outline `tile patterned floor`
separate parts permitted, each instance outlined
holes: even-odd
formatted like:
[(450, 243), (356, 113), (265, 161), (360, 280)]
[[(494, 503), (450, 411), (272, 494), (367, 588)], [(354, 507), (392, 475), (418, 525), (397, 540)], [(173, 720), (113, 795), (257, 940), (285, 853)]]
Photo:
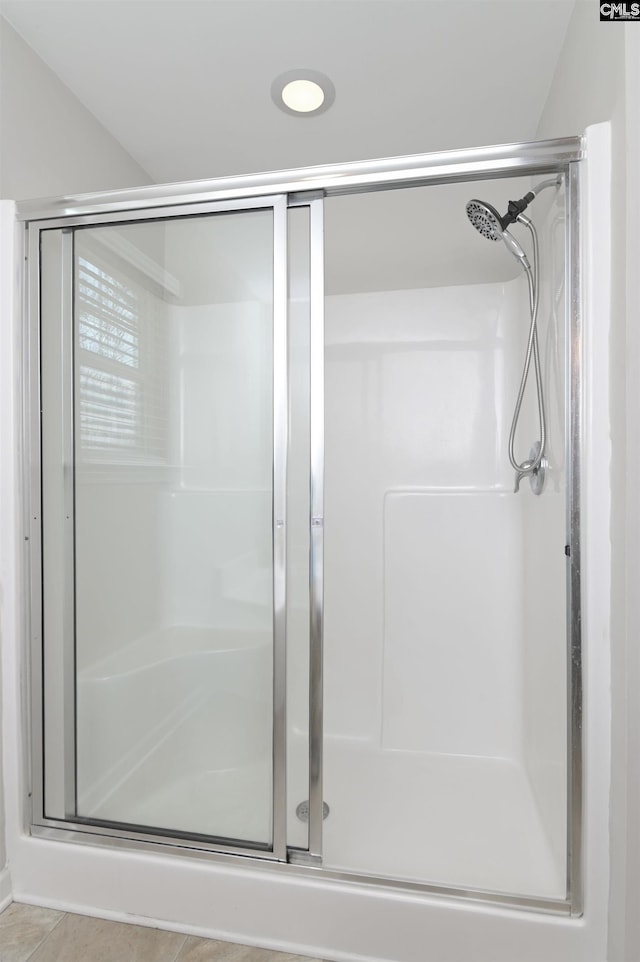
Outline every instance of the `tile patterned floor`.
[(0, 962), (322, 962), (295, 955), (177, 934), (162, 930), (97, 919), (14, 903), (0, 914)]

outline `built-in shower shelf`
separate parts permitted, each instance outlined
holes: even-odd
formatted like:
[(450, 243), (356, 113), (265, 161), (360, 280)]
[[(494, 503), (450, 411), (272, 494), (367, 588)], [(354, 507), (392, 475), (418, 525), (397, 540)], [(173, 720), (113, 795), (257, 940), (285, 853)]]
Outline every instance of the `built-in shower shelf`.
[(270, 644), (270, 635), (268, 631), (173, 625), (150, 633), (131, 643), (120, 648), (99, 662), (80, 671), (78, 679), (89, 681), (107, 680), (134, 673), (148, 671), (161, 664), (205, 655), (230, 654), (259, 649)]

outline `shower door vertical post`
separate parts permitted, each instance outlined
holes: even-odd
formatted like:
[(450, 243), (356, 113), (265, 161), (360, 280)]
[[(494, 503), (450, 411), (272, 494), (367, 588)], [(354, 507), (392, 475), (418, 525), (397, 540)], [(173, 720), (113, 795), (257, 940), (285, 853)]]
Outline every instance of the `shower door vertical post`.
[(287, 516), (288, 391), (288, 341), (287, 330), (288, 296), (287, 241), (287, 205), (285, 197), (278, 197), (273, 202), (274, 232), (273, 265), (273, 542), (273, 626), (274, 648), (273, 701), (273, 855), (277, 860), (287, 861), (287, 797), (286, 644)]
[(581, 598), (581, 527), (580, 512), (581, 490), (580, 459), (583, 446), (582, 429), (582, 368), (581, 257), (579, 240), (581, 229), (580, 202), (580, 163), (572, 162), (568, 167), (566, 179), (567, 216), (566, 255), (568, 351), (566, 361), (566, 431), (567, 477), (566, 544), (570, 547), (566, 561), (567, 621), (567, 734), (568, 756), (567, 785), (567, 896), (573, 915), (580, 916), (583, 911), (582, 819), (583, 805), (583, 710)]
[(63, 655), (64, 699), (64, 783), (65, 817), (75, 817), (77, 810), (76, 762), (76, 675), (75, 626), (75, 340), (74, 335), (75, 235), (73, 230), (62, 232), (62, 252), (63, 266), (62, 289), (62, 345), (64, 496), (64, 569), (66, 574), (64, 586), (63, 613), (63, 636), (65, 640)]
[(25, 569), (29, 595), (28, 624), (31, 710), (30, 725), (30, 758), (28, 767), (27, 796), (31, 802), (31, 821), (42, 820), (44, 812), (44, 714), (43, 696), (44, 690), (43, 649), (43, 599), (39, 577), (42, 571), (41, 425), (40, 332), (41, 287), (40, 278), (40, 231), (36, 225), (29, 225), (25, 244), (27, 268), (26, 299), (28, 341), (24, 361), (24, 374), (27, 390), (24, 406), (24, 448), (27, 458), (25, 503), (23, 516), (25, 547)]
[(309, 703), (309, 855), (319, 859), (322, 855), (323, 805), (323, 630), (324, 500), (324, 249), (323, 198), (310, 200), (310, 533), (310, 626)]
[[(42, 259), (39, 278), (33, 283), (32, 296), (37, 298), (39, 321), (38, 337), (42, 361), (39, 374), (42, 473), (37, 490), (32, 491), (33, 505), (42, 504), (42, 563), (56, 574), (44, 585), (41, 616), (45, 619), (42, 634), (43, 693), (48, 712), (41, 736), (45, 754), (51, 761), (43, 781), (41, 797), (44, 815), (72, 820), (77, 814), (76, 768), (75, 603), (74, 416), (74, 233), (71, 228), (58, 231), (35, 231), (31, 254), (39, 259), (42, 248), (47, 256)], [(31, 630), (38, 631), (40, 627), (34, 624)]]

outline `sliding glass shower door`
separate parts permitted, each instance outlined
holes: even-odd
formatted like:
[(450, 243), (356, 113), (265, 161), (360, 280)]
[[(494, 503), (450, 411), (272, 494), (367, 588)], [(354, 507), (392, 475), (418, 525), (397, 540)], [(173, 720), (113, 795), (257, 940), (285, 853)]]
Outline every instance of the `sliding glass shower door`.
[(207, 837), (235, 847), (284, 852), (284, 818), (275, 817), (284, 788), (284, 732), (280, 724), (283, 696), (286, 390), (286, 292), (283, 262), (286, 209), (278, 199), (195, 216), (50, 230), (43, 233), (42, 334), (43, 503), (45, 738), (44, 816), (126, 826), (135, 831)]
[[(579, 452), (578, 171), (574, 141), (500, 154), (391, 161), (302, 175), (274, 174), (88, 200), (67, 198), (29, 218), (30, 521), (33, 834), (158, 845), (256, 865), (257, 856), (334, 876), (432, 891), (465, 893), (542, 910), (580, 911), (581, 802)], [(539, 318), (550, 469), (543, 498), (527, 486), (515, 494), (508, 455), (511, 414), (531, 327), (523, 267), (500, 245), (485, 245), (463, 213), (477, 181), (498, 209), (510, 193), (525, 195), (540, 172), (553, 173), (554, 192), (535, 208), (540, 241)], [(536, 426), (534, 396), (525, 393), (519, 442), (525, 457)]]

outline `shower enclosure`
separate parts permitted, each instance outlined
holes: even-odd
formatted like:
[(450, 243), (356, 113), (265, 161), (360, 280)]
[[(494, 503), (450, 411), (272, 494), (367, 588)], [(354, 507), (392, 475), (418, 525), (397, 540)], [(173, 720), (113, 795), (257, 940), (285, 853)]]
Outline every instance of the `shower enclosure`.
[[(493, 901), (558, 913), (581, 914), (581, 726), (579, 461), (581, 373), (577, 235), (580, 140), (485, 149), (21, 204), (28, 258), (31, 632), (32, 832), (35, 836), (184, 854), (270, 870)], [(477, 236), (464, 214), (467, 199), (481, 195), (499, 210), (544, 178), (558, 180), (527, 210), (540, 235), (537, 347), (546, 407), (546, 480), (537, 497), (525, 479), (515, 494), (508, 433), (530, 335), (529, 291), (519, 258)], [(538, 434), (536, 394), (526, 390), (514, 445), (520, 463)]]

